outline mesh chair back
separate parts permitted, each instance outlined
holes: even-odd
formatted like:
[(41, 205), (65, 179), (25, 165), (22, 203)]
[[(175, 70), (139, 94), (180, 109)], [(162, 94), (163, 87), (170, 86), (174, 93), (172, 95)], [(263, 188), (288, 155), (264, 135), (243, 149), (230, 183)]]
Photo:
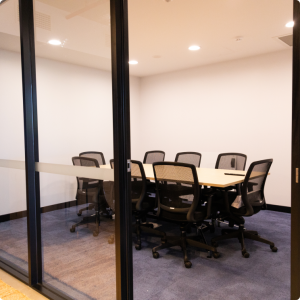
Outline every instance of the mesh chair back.
[(185, 163), (192, 164), (197, 168), (201, 167), (200, 166), (201, 160), (201, 154), (196, 152), (182, 152), (177, 154), (175, 158), (175, 162), (181, 162)]
[(99, 167), (100, 165), (104, 165), (106, 164), (105, 161), (104, 156), (102, 152), (98, 152), (90, 151), (88, 152), (83, 152), (79, 154), (80, 157), (84, 157), (96, 159), (98, 161)]
[(143, 165), (142, 163), (138, 161), (132, 160), (131, 163), (131, 191), (132, 203), (137, 205), (136, 206), (137, 211), (138, 210), (142, 210), (143, 201), (145, 198), (146, 191), (146, 187), (147, 183), (146, 182), (146, 178), (144, 170)]
[(165, 156), (165, 152), (157, 150), (155, 151), (150, 151), (146, 152), (144, 158), (143, 163), (146, 164), (152, 164), (156, 162), (160, 162), (164, 161)]
[(260, 207), (265, 206), (264, 188), (268, 173), (273, 162), (273, 159), (269, 159), (265, 160), (257, 161), (251, 164), (247, 172), (242, 188), (242, 199), (245, 206), (247, 210), (246, 215), (252, 215), (254, 212), (253, 207)]
[[(80, 166), (91, 167), (95, 167), (99, 168), (99, 165), (98, 160), (97, 160), (93, 158), (82, 157), (78, 156), (80, 157), (72, 157), (72, 161), (74, 166)], [(82, 190), (83, 188), (83, 180), (77, 177), (78, 189), (78, 190)], [(99, 183), (98, 179), (94, 181), (88, 183), (89, 186)]]
[(158, 215), (164, 218), (177, 221), (194, 221), (194, 213), (199, 201), (199, 193), (200, 191), (196, 169), (194, 165), (190, 164), (171, 162), (161, 162), (153, 164), (153, 167), (155, 178), (158, 194)]
[(218, 156), (215, 168), (217, 169), (238, 170), (245, 170), (245, 168), (247, 157), (245, 154), (237, 153), (222, 153), (218, 155)]

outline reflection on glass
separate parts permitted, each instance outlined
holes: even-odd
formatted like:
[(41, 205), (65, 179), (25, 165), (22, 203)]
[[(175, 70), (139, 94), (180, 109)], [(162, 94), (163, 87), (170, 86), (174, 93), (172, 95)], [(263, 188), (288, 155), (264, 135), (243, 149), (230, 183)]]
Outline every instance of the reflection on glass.
[[(24, 161), (23, 103), (22, 94), (21, 62), (20, 51), (19, 17), (17, 0), (10, 0), (0, 3), (0, 100), (0, 138), (1, 142), (0, 151), (0, 159)], [(26, 213), (26, 195), (25, 174), (24, 170), (20, 170), (0, 167), (0, 260), (5, 261), (27, 274), (28, 268), (27, 222)]]
[[(140, 100), (135, 107), (138, 112), (137, 125), (132, 127), (132, 158), (141, 161), (145, 151), (157, 149), (166, 152), (166, 161), (174, 161), (177, 153), (183, 151), (201, 152), (202, 156), (199, 173), (201, 195), (192, 201), (184, 180), (169, 185), (179, 172), (173, 171), (172, 176), (161, 181), (155, 190), (151, 190), (151, 172), (148, 177), (148, 195), (160, 195), (152, 211), (141, 218), (134, 216), (141, 229), (133, 233), (133, 266), (134, 298), (139, 300), (190, 299), (290, 299), (290, 237), (291, 227), (289, 214), (291, 181), (290, 175), (291, 147), (291, 136), (293, 31), (292, 24), (285, 25), (293, 19), (293, 6), (300, 1), (272, 0), (235, 1), (163, 0), (152, 1), (128, 0), (129, 9), (129, 61), (135, 60), (139, 64), (130, 64), (130, 74), (141, 77)], [(264, 186), (242, 180), (242, 186), (235, 185), (236, 176), (223, 175), (240, 169), (238, 158), (231, 157), (216, 170), (218, 154), (227, 152), (243, 153), (247, 155), (246, 172), (252, 162), (267, 159), (274, 159), (269, 175)], [(227, 187), (229, 204), (225, 201), (223, 180), (225, 176), (235, 178)], [(142, 230), (143, 226), (166, 232), (167, 239)], [(204, 244), (217, 246), (217, 251), (209, 258)], [(191, 202), (196, 211), (188, 216), (183, 216)], [(185, 229), (184, 222), (193, 215), (195, 222)], [(194, 163), (190, 156), (181, 161)], [(190, 240), (185, 248), (184, 235)], [(151, 208), (150, 199), (144, 209)], [(149, 166), (145, 165), (146, 178)], [(215, 171), (223, 173), (220, 178)], [(131, 96), (136, 91), (131, 87)], [(247, 208), (247, 198), (251, 204)], [(209, 211), (210, 200), (213, 207)], [(134, 127), (140, 129), (136, 134)]]
[[(108, 163), (113, 153), (112, 116), (110, 40), (110, 2), (106, 0), (93, 1), (71, 0), (36, 0), (34, 16), (35, 20), (35, 32), (39, 139), (40, 161), (55, 164), (82, 166), (97, 168)], [(114, 227), (114, 213), (113, 184), (110, 182), (73, 176), (41, 173), (40, 178), (42, 216), (43, 282), (52, 288), (74, 299), (116, 299), (116, 289)]]
[(26, 201), (25, 171), (0, 167), (0, 183), (1, 195), (0, 201), (1, 205), (0, 212), (0, 260), (7, 262), (17, 268), (24, 272), (28, 272), (28, 256), (27, 233)]

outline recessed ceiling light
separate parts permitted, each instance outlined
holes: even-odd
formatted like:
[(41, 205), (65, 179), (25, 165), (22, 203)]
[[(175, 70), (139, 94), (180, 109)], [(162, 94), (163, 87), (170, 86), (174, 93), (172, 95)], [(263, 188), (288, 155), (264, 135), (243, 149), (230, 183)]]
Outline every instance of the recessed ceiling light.
[(48, 43), (52, 45), (61, 45), (61, 41), (57, 40), (56, 40), (52, 39), (54, 40), (49, 40)]
[(294, 21), (289, 21), (291, 22), (288, 22), (285, 26), (290, 28), (293, 27), (294, 27)]
[(195, 51), (200, 49), (200, 47), (196, 45), (193, 45), (188, 48), (188, 49), (192, 51)]
[(128, 62), (130, 63), (128, 64), (135, 64), (133, 65), (138, 64), (138, 61), (134, 60), (132, 60)]

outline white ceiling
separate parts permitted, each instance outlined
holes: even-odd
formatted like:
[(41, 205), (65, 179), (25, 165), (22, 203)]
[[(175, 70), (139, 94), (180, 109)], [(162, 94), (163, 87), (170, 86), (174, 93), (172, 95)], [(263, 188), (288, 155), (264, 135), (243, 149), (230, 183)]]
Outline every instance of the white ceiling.
[[(130, 66), (132, 75), (144, 76), (183, 69), (223, 61), (286, 49), (290, 48), (274, 37), (291, 34), (293, 29), (284, 27), (286, 23), (292, 20), (293, 10), (293, 0), (174, 0), (168, 3), (163, 0), (129, 0), (129, 25), (130, 59), (138, 60), (139, 64)], [(202, 49), (194, 52), (187, 50), (189, 46), (194, 44), (199, 45)], [(240, 42), (236, 42), (238, 36), (244, 37)], [(157, 55), (162, 58), (153, 58)]]
[[(270, 52), (283, 50), (290, 48), (275, 37), (291, 34), (293, 29), (284, 27), (286, 23), (292, 20), (292, 12), (293, 0), (173, 0), (169, 2), (162, 0), (129, 0), (129, 45), (130, 59), (138, 60), (139, 64), (130, 66), (130, 74), (138, 76), (146, 76), (183, 69)], [(51, 26), (47, 23), (39, 23), (35, 17), (36, 55), (57, 60), (106, 70), (110, 70), (110, 39), (109, 0), (35, 0), (35, 11), (39, 13), (40, 18), (47, 14), (51, 19)], [(8, 0), (0, 6), (0, 48), (14, 51), (18, 51), (19, 47), (18, 0)], [(65, 42), (62, 48), (47, 44), (48, 40), (54, 38)], [(188, 50), (189, 45), (198, 44), (202, 49), (194, 52)], [(241, 35), (243, 39), (237, 43), (235, 39)]]

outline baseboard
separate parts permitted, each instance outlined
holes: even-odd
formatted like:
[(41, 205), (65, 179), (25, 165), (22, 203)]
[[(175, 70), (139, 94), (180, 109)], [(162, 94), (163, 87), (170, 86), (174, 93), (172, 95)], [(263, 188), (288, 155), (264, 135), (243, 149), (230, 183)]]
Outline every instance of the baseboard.
[(0, 222), (4, 222), (16, 219), (18, 219), (22, 218), (27, 217), (27, 211), (19, 211), (21, 212), (10, 213), (12, 214), (1, 215), (0, 218)]
[[(41, 209), (41, 213), (45, 213), (50, 212), (56, 210), (72, 207), (77, 205), (77, 201), (76, 200), (72, 200), (72, 201), (65, 202), (43, 207)], [(4, 222), (21, 218), (27, 217), (27, 211), (19, 211), (21, 212), (17, 212), (0, 216), (0, 222)], [(78, 205), (84, 204), (87, 202), (78, 201)]]
[(276, 205), (267, 204), (267, 210), (276, 211), (278, 212), (291, 213), (291, 207), (282, 206)]
[[(87, 202), (79, 201), (78, 202), (75, 200), (74, 200), (66, 202), (52, 205), (44, 207), (41, 208), (41, 213), (45, 213), (50, 212), (56, 210), (72, 207), (78, 205), (84, 204)], [(27, 216), (27, 211), (19, 211), (21, 212), (17, 212), (0, 216), (0, 222), (4, 222), (16, 219), (23, 218)], [(291, 213), (291, 207), (290, 207), (268, 204), (267, 206), (267, 210), (268, 210), (287, 213)], [(152, 218), (157, 218), (155, 215), (151, 215)]]
[[(41, 213), (45, 213), (50, 212), (56, 210), (67, 208), (71, 207), (76, 206), (76, 200), (72, 200), (72, 201), (65, 202), (43, 207), (41, 209)], [(78, 205), (82, 204), (83, 203), (78, 203)]]

